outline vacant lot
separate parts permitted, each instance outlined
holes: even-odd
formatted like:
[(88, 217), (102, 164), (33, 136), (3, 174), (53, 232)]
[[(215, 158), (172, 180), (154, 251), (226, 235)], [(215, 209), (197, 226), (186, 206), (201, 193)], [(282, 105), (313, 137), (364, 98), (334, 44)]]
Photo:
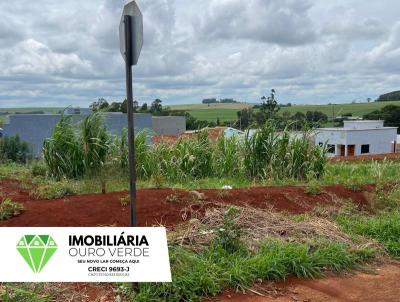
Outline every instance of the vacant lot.
[[(263, 186), (263, 182), (237, 182), (244, 188), (221, 189), (222, 184), (233, 184), (229, 179), (211, 179), (184, 184), (162, 184), (166, 188), (156, 189), (160, 184), (153, 181), (141, 182), (141, 187), (153, 187), (138, 190), (138, 216), (140, 226), (164, 225), (168, 228), (173, 284), (142, 284), (136, 293), (128, 286), (116, 284), (102, 285), (76, 284), (58, 285), (54, 284), (34, 285), (0, 284), (0, 300), (11, 301), (107, 301), (200, 301), (206, 297), (214, 301), (303, 301), (309, 299), (313, 301), (342, 301), (344, 291), (353, 297), (353, 301), (380, 301), (396, 301), (399, 292), (393, 287), (400, 273), (400, 267), (396, 264), (389, 266), (380, 263), (400, 257), (400, 214), (399, 161), (393, 161), (376, 161), (329, 163), (324, 177), (317, 182), (295, 181), (296, 185), (288, 185), (290, 181), (275, 182), (281, 186)], [(0, 222), (0, 227), (15, 226), (123, 226), (129, 224), (129, 205), (126, 201), (127, 191), (107, 180), (107, 191), (116, 190), (116, 192), (101, 194), (101, 184), (94, 182), (88, 184), (86, 180), (58, 181), (34, 175), (31, 166), (3, 165), (0, 169), (0, 200), (7, 198), (23, 206), (22, 213)], [(379, 275), (363, 274), (342, 278), (338, 273), (363, 267), (372, 261), (376, 267), (367, 270)], [(328, 274), (330, 279), (309, 281), (303, 279), (320, 277)], [(114, 180), (121, 184), (122, 175)], [(215, 189), (201, 189), (205, 187), (215, 187)], [(287, 283), (279, 281), (289, 278)]]

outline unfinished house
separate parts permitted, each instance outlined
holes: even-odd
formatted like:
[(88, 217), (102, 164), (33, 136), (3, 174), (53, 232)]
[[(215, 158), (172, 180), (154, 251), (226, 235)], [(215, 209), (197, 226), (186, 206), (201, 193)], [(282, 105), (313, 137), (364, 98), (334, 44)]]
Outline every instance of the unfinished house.
[(361, 121), (344, 121), (344, 128), (317, 128), (315, 134), (315, 143), (318, 145), (322, 145), (326, 143), (328, 146), (328, 156), (355, 156), (362, 155), (385, 154), (396, 152), (397, 136), (397, 127), (384, 127), (384, 121), (376, 120), (365, 120)]

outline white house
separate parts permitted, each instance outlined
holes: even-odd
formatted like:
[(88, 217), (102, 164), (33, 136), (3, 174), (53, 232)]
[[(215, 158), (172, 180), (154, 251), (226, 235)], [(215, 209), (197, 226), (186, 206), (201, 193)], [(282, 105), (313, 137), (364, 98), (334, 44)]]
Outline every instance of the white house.
[(397, 131), (398, 127), (384, 127), (384, 121), (374, 120), (365, 120), (361, 121), (344, 121), (344, 128), (320, 128), (316, 129), (315, 138), (315, 142), (317, 145), (328, 144), (328, 154), (331, 156), (347, 156), (375, 154), (384, 154), (396, 152)]

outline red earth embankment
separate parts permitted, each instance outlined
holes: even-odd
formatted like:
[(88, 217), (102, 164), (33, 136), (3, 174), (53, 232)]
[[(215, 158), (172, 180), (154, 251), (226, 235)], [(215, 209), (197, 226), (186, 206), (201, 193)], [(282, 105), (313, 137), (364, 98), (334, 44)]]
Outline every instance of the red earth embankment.
[[(222, 204), (247, 205), (258, 208), (273, 208), (278, 211), (286, 211), (290, 213), (303, 213), (311, 210), (318, 206), (337, 206), (340, 200), (348, 199), (361, 207), (367, 206), (368, 200), (364, 192), (354, 192), (340, 185), (324, 187), (322, 195), (314, 196), (306, 194), (303, 187), (294, 186), (284, 187), (262, 187), (228, 190), (221, 193), (222, 190), (198, 190), (205, 195), (205, 200), (193, 202), (190, 192), (168, 189), (146, 189), (138, 190), (137, 199), (138, 222), (140, 226), (164, 225), (170, 228), (190, 217), (193, 212), (202, 213), (206, 208), (218, 207)], [(25, 211), (20, 215), (9, 220), (0, 222), (0, 226), (38, 226), (42, 227), (59, 226), (129, 226), (129, 206), (121, 206), (120, 198), (126, 196), (127, 192), (70, 196), (56, 200), (37, 200), (29, 196), (29, 192), (21, 187), (17, 181), (4, 181), (0, 182), (0, 200), (7, 197), (24, 205)], [(179, 202), (168, 201), (170, 195), (179, 197)], [(370, 191), (374, 188), (367, 186), (363, 190)]]
[(329, 160), (333, 162), (350, 161), (369, 161), (373, 160), (377, 161), (388, 160), (400, 160), (400, 153), (390, 153), (388, 154), (367, 155), (351, 156), (346, 156), (348, 157), (342, 156), (338, 156), (329, 158)]

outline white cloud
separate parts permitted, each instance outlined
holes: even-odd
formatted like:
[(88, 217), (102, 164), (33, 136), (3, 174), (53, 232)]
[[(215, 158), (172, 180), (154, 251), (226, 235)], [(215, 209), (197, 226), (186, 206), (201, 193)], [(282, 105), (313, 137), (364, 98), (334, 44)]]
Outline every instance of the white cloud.
[[(390, 90), (399, 89), (400, 29), (396, 13), (400, 7), (399, 1), (391, 0), (374, 1), (340, 0), (331, 2), (318, 0), (139, 0), (144, 17), (144, 45), (138, 66), (134, 68), (136, 97), (141, 101), (149, 101), (159, 97), (168, 103), (200, 101), (204, 97), (229, 97), (255, 102), (272, 88), (278, 90), (278, 98), (283, 102), (311, 102), (348, 101), (373, 97)], [(86, 106), (98, 97), (105, 97), (114, 100), (124, 98), (124, 65), (119, 51), (118, 26), (124, 0), (67, 0), (60, 2), (49, 0), (38, 0), (33, 6), (29, 0), (1, 1), (0, 6), (0, 107), (44, 105), (65, 106), (72, 104)]]

